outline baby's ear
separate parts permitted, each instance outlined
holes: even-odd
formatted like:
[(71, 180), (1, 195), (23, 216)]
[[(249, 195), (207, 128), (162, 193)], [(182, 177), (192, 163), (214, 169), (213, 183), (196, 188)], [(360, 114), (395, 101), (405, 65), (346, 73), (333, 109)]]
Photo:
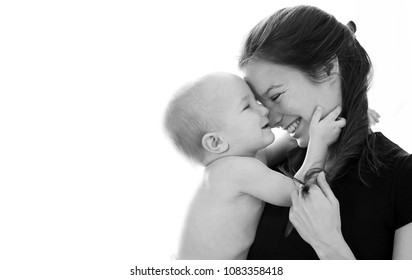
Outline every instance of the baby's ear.
[(221, 137), (218, 132), (212, 132), (204, 135), (202, 139), (202, 145), (208, 152), (219, 154), (224, 152), (228, 150), (229, 148), (229, 144), (224, 140)]

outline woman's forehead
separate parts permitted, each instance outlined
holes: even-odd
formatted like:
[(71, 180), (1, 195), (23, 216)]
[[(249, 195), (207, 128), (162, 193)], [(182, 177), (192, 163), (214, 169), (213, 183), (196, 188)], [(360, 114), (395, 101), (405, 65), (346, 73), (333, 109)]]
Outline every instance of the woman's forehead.
[(255, 94), (263, 95), (268, 93), (271, 89), (278, 88), (284, 86), (288, 86), (302, 81), (302, 79), (306, 77), (303, 72), (295, 68), (283, 65), (266, 62), (258, 61), (256, 62), (252, 62), (243, 68), (242, 69), (244, 73), (244, 79), (249, 86)]

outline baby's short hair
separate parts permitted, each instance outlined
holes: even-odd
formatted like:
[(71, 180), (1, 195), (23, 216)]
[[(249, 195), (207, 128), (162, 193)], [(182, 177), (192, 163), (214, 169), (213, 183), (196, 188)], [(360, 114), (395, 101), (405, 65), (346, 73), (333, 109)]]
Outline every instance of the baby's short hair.
[(191, 159), (198, 163), (203, 164), (205, 150), (202, 145), (202, 139), (205, 134), (214, 130), (217, 126), (217, 122), (214, 116), (216, 112), (214, 112), (218, 104), (213, 104), (213, 100), (203, 86), (201, 81), (198, 80), (187, 84), (178, 90), (168, 106), (165, 114), (164, 123), (165, 128), (170, 137), (178, 149)]

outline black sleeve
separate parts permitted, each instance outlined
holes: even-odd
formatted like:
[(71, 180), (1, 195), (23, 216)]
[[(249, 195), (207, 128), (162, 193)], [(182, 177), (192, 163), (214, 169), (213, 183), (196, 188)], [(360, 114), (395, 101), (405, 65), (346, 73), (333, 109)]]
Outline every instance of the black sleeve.
[(409, 155), (404, 158), (396, 175), (394, 188), (395, 210), (395, 228), (397, 229), (407, 224), (412, 222), (412, 155)]

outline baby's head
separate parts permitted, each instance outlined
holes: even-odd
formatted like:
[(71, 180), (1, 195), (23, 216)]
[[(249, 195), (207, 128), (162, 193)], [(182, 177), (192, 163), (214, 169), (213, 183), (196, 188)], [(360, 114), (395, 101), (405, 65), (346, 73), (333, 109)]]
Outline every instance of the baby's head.
[(218, 158), (229, 155), (248, 156), (255, 156), (256, 152), (273, 142), (274, 136), (268, 124), (267, 109), (257, 103), (250, 89), (243, 79), (230, 73), (212, 73), (189, 83), (179, 89), (175, 96), (168, 106), (165, 116), (165, 128), (175, 144), (181, 151), (196, 162), (206, 165)]

